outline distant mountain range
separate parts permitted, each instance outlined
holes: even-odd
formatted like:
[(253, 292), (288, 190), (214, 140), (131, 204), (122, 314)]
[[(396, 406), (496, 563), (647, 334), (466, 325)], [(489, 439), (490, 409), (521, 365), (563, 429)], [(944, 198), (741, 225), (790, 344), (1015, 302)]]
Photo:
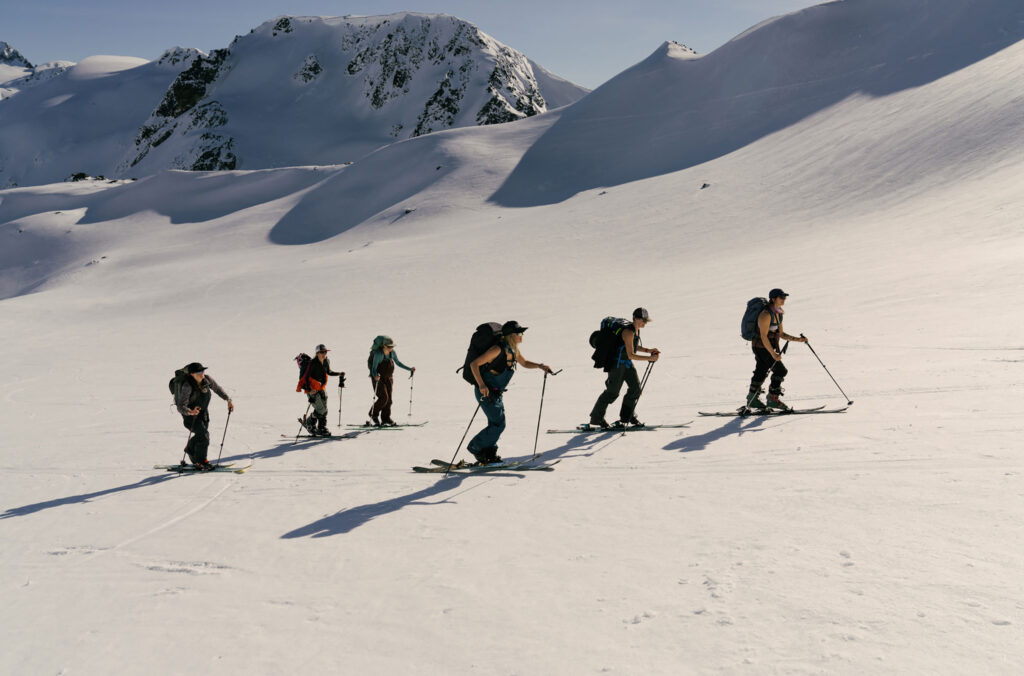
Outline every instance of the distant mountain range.
[(117, 57), (91, 57), (76, 65), (58, 61), (40, 72), (5, 42), (0, 48), (0, 187), (60, 181), (77, 172), (115, 176), (138, 176), (169, 168), (201, 170), (244, 169), (351, 162), (395, 141), (455, 127), (504, 123), (528, 117), (580, 100), (589, 90), (560, 78), (466, 22), (447, 15), (408, 13), (377, 17), (279, 17), (265, 23), (212, 53), (177, 47), (153, 62)]

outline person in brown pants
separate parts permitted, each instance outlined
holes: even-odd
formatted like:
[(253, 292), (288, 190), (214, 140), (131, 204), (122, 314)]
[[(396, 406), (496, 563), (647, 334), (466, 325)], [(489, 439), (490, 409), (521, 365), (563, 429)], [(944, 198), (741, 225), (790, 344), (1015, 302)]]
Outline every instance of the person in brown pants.
[(393, 387), (393, 373), (396, 365), (414, 374), (416, 367), (408, 367), (399, 360), (394, 350), (395, 346), (393, 338), (382, 335), (375, 338), (368, 359), (369, 373), (375, 396), (375, 400), (370, 412), (371, 421), (367, 423), (376, 426), (392, 426), (396, 425), (391, 416)]

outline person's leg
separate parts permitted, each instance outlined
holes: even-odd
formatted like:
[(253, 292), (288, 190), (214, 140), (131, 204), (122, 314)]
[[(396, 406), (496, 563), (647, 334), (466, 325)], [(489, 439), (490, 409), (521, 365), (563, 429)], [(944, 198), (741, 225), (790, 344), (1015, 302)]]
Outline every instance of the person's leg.
[(393, 380), (390, 378), (382, 381), (383, 395), (383, 403), (381, 409), (381, 420), (382, 424), (395, 424), (392, 418), (393, 390)]
[(752, 350), (755, 357), (755, 366), (746, 398), (745, 405), (750, 408), (764, 408), (765, 404), (759, 397), (763, 383), (769, 371), (772, 367), (776, 363), (773, 356), (768, 350), (756, 346), (752, 346)]
[(496, 455), (498, 440), (506, 427), (506, 422), (502, 397), (500, 393), (494, 397), (482, 397), (477, 389), (475, 393), (477, 399), (480, 403), (480, 407), (487, 419), (488, 425), (472, 438), (467, 447), (471, 454), (480, 461), (486, 461), (491, 454)]
[(627, 392), (624, 396), (620, 411), (619, 420), (623, 422), (631, 422), (635, 420), (635, 409), (641, 393), (639, 378), (636, 368), (625, 368), (624, 380), (627, 386)]
[(625, 367), (618, 367), (608, 372), (605, 385), (605, 389), (598, 398), (590, 414), (590, 420), (591, 424), (598, 424), (605, 419), (607, 407), (617, 399), (626, 376), (625, 371), (630, 370)]

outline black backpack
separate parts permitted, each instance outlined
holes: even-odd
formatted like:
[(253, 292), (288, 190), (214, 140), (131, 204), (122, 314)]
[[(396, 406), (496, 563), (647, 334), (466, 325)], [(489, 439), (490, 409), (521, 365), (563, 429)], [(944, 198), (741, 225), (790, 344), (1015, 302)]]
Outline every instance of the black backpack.
[(479, 325), (476, 329), (471, 338), (462, 370), (462, 376), (464, 380), (472, 385), (476, 385), (476, 381), (473, 376), (470, 364), (481, 355), (500, 343), (502, 336), (502, 324), (494, 322), (490, 322)]
[(182, 385), (189, 376), (184, 366), (183, 368), (175, 370), (173, 377), (169, 380), (169, 390), (176, 403)]
[(741, 323), (741, 336), (744, 340), (751, 341), (759, 335), (758, 322), (758, 318), (761, 312), (768, 308), (769, 302), (765, 297), (756, 297), (748, 301)]
[(610, 364), (615, 358), (618, 352), (617, 348), (622, 346), (622, 332), (633, 327), (632, 322), (626, 319), (609, 316), (602, 320), (599, 329), (590, 335), (590, 344), (595, 350), (592, 356), (594, 363), (594, 368), (603, 369), (614, 364)]
[(307, 389), (307, 380), (308, 372), (312, 359), (307, 353), (301, 353), (294, 358), (299, 368), (299, 382), (297, 386), (297, 391), (300, 390)]

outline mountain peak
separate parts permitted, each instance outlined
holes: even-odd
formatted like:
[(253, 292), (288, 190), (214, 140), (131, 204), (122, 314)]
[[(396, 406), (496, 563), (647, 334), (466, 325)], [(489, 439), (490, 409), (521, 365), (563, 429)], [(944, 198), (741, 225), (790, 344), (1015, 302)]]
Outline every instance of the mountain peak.
[(0, 41), (0, 64), (32, 69), (33, 65), (7, 42)]

